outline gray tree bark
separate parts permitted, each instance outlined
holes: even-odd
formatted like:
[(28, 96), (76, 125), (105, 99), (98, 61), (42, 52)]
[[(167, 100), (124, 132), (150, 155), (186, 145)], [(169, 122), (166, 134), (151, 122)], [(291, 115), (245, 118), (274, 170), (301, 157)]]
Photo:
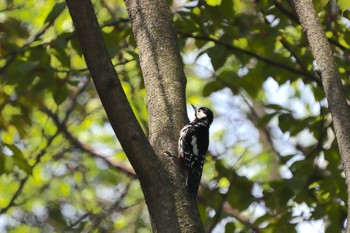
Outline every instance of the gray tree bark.
[(350, 198), (350, 132), (350, 109), (347, 103), (343, 87), (334, 58), (333, 59), (331, 48), (319, 19), (316, 14), (312, 1), (313, 0), (296, 0), (295, 5), (296, 11), (299, 17), (299, 20), (308, 39), (312, 51), (314, 55), (317, 66), (322, 79), (323, 86), (328, 103), (330, 113), (332, 117), (335, 133), (339, 148), (347, 185), (348, 200), (347, 233), (350, 233), (350, 212), (349, 208)]
[[(133, 32), (138, 47), (140, 59), (140, 63), (143, 75), (147, 97), (147, 109), (149, 116), (149, 127), (150, 131), (149, 138), (151, 144), (159, 158), (163, 166), (168, 172), (168, 178), (170, 183), (163, 185), (168, 186), (166, 190), (162, 190), (166, 196), (161, 200), (165, 202), (155, 208), (157, 213), (151, 214), (154, 225), (155, 225), (162, 226), (158, 232), (204, 232), (196, 205), (195, 199), (188, 195), (187, 190), (184, 185), (185, 181), (181, 168), (176, 164), (169, 160), (169, 157), (164, 157), (164, 152), (168, 151), (173, 155), (177, 155), (177, 142), (181, 128), (188, 122), (187, 118), (185, 97), (186, 79), (184, 74), (182, 61), (178, 47), (176, 30), (173, 24), (172, 17), (167, 1), (163, 0), (125, 0), (130, 19)], [(164, 208), (169, 209), (168, 213), (164, 215)], [(176, 228), (169, 228), (169, 226), (176, 226)], [(158, 228), (153, 225), (153, 230)], [(172, 202), (176, 205), (174, 205), (168, 202)], [(156, 220), (154, 216), (158, 216)]]
[(176, 33), (174, 28), (170, 11), (166, 1), (158, 0), (127, 0), (126, 3), (140, 54), (141, 67), (147, 92), (147, 108), (149, 115), (149, 127), (150, 131), (149, 140), (145, 136), (131, 109), (103, 42), (99, 26), (90, 0), (66, 0), (86, 62), (94, 83), (110, 122), (121, 144), (139, 179), (151, 218), (153, 232), (204, 232), (198, 211), (195, 198), (190, 196), (185, 186), (185, 180), (182, 169), (164, 152), (169, 152), (173, 155), (177, 155), (177, 141), (180, 129), (184, 126), (187, 120), (185, 100), (185, 93), (186, 81), (178, 48)]

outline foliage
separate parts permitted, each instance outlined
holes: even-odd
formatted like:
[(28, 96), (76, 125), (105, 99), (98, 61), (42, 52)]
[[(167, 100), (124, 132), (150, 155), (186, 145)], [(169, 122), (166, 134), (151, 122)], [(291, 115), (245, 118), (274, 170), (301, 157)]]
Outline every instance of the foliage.
[[(282, 1), (208, 1), (194, 2), (173, 1), (171, 6), (188, 77), (188, 103), (212, 106), (216, 113), (216, 119), (212, 128), (210, 152), (205, 167), (199, 201), (199, 209), (206, 230), (234, 232), (296, 232), (301, 223), (320, 222), (327, 232), (341, 232), (346, 218), (346, 190), (337, 146), (321, 85), (311, 53), (292, 6)], [(6, 224), (0, 225), (0, 231), (21, 232), (29, 229), (33, 232), (95, 231), (149, 232), (151, 228), (138, 182), (109, 124), (91, 81), (73, 30), (73, 25), (63, 1), (0, 1), (0, 114), (0, 186), (5, 187), (0, 194), (0, 218)], [(95, 8), (106, 45), (132, 107), (143, 129), (147, 133), (147, 113), (145, 109), (145, 91), (138, 63), (138, 55), (123, 2), (119, 0), (94, 1)], [(344, 85), (349, 87), (349, 13), (344, 2), (339, 1), (340, 11), (332, 1), (320, 9), (320, 16), (333, 50)]]

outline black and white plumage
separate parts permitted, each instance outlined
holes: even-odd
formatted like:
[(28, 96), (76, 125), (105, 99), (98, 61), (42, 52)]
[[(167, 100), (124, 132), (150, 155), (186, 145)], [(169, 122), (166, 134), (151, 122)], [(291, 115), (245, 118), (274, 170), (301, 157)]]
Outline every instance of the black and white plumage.
[(179, 157), (180, 161), (184, 164), (188, 171), (186, 184), (191, 194), (195, 195), (197, 194), (201, 178), (206, 153), (207, 153), (209, 142), (209, 128), (213, 120), (213, 114), (211, 110), (205, 107), (196, 108), (193, 104), (192, 106), (195, 111), (195, 119), (185, 126), (180, 132), (180, 137), (178, 143), (178, 149)]

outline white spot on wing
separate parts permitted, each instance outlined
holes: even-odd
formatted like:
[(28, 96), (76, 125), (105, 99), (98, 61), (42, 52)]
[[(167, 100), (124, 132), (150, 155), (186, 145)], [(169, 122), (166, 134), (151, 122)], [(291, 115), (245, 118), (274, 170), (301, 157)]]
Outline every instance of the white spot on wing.
[(197, 139), (195, 136), (192, 136), (192, 139), (191, 144), (193, 148), (193, 154), (196, 156), (198, 156), (199, 152), (198, 150)]
[(183, 145), (183, 141), (188, 130), (190, 126), (191, 125), (187, 125), (181, 129), (180, 133), (180, 137), (178, 143), (178, 151), (179, 157), (183, 157), (182, 158), (184, 157)]

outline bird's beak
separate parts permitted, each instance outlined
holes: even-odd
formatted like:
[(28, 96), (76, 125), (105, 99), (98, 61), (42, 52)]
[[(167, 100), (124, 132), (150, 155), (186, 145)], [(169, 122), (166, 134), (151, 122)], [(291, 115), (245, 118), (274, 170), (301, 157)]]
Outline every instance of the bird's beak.
[(195, 112), (195, 116), (197, 119), (197, 107), (192, 104), (191, 105), (193, 108)]
[(191, 105), (193, 108), (196, 113), (197, 111), (197, 107), (192, 104)]

